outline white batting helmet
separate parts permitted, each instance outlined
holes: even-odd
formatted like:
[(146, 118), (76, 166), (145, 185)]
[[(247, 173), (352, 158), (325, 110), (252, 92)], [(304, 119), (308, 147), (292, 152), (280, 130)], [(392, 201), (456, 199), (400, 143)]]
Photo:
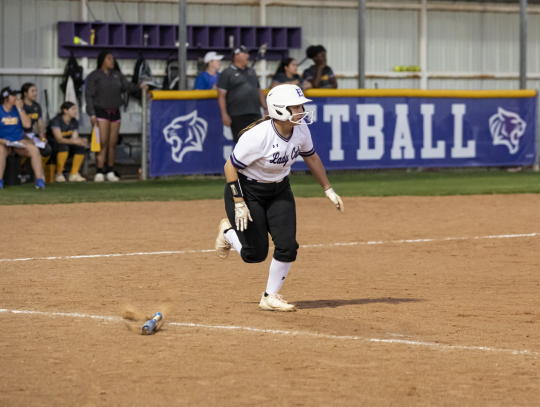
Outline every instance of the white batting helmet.
[[(287, 84), (283, 84), (271, 89), (267, 97), (267, 105), (270, 117), (276, 120), (285, 121), (290, 121), (297, 124), (301, 123), (302, 119), (307, 119), (305, 124), (311, 124), (313, 121), (313, 111), (304, 112), (293, 114), (288, 107), (291, 106), (295, 106), (311, 102), (312, 100), (305, 98), (301, 88), (295, 85)], [(296, 120), (292, 119), (296, 116)]]

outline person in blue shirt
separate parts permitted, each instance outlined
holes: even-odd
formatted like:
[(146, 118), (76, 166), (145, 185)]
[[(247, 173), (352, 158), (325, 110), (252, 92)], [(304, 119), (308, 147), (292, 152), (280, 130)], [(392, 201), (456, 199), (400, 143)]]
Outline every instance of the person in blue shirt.
[(0, 90), (0, 98), (2, 101), (0, 108), (0, 189), (3, 189), (3, 179), (7, 158), (12, 148), (15, 153), (22, 156), (30, 157), (32, 166), (36, 178), (35, 189), (45, 189), (45, 184), (40, 152), (34, 143), (24, 137), (24, 128), (31, 128), (31, 120), (25, 112), (22, 100), (17, 97), (17, 92), (9, 87)]
[(221, 61), (224, 56), (212, 51), (207, 53), (204, 58), (205, 67), (205, 71), (202, 72), (196, 77), (194, 89), (197, 90), (208, 90), (217, 89), (216, 85), (219, 75), (218, 71), (221, 65)]

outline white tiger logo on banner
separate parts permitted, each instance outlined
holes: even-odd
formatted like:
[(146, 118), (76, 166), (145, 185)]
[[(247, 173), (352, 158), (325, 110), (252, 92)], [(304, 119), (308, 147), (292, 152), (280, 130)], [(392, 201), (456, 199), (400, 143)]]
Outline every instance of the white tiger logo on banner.
[(199, 118), (197, 110), (195, 110), (191, 113), (177, 118), (164, 128), (163, 132), (165, 139), (172, 147), (172, 159), (176, 162), (181, 163), (185, 154), (189, 152), (203, 152), (203, 144), (206, 138), (208, 129), (208, 124), (206, 120)]
[(526, 122), (520, 118), (518, 114), (505, 110), (499, 106), (498, 113), (493, 115), (489, 120), (489, 126), (492, 138), (493, 138), (493, 145), (504, 145), (508, 147), (510, 154), (514, 154), (518, 152), (519, 148), (519, 139), (524, 135), (526, 127)]

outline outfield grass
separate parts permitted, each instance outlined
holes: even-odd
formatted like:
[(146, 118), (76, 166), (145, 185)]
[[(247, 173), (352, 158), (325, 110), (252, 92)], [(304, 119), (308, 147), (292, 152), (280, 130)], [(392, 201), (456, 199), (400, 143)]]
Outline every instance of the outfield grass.
[[(337, 174), (328, 176), (337, 193), (343, 196), (400, 196), (404, 195), (423, 196), (526, 193), (540, 193), (540, 173), (531, 172), (511, 173), (501, 170), (477, 170), (473, 171), (446, 171), (437, 173), (417, 172), (408, 173), (400, 172)], [(194, 200), (203, 199), (223, 199), (224, 178), (182, 178), (141, 182), (137, 181), (128, 181), (115, 184), (107, 183), (100, 184), (89, 182), (82, 184), (49, 184), (46, 190), (35, 190), (33, 185), (6, 187), (0, 191), (0, 205), (73, 203), (84, 202), (153, 201)], [(303, 175), (293, 175), (290, 180), (296, 197), (324, 197), (321, 189), (311, 176)]]

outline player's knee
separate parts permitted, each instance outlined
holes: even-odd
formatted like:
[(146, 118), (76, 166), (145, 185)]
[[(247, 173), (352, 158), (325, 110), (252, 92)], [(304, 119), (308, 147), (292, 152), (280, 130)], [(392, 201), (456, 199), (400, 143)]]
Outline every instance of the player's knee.
[(242, 259), (247, 263), (260, 263), (265, 261), (267, 257), (268, 253), (268, 248), (266, 248), (266, 251), (262, 250), (258, 250), (242, 249)]
[(31, 157), (33, 157), (40, 156), (39, 149), (34, 145), (27, 145), (26, 148), (26, 150)]
[(52, 147), (48, 144), (46, 144), (44, 148), (40, 150), (40, 154), (44, 157), (50, 157), (52, 154)]
[(273, 257), (277, 260), (283, 262), (294, 262), (297, 257), (297, 253), (299, 246), (296, 241), (289, 245), (281, 247), (276, 246)]
[(74, 150), (74, 154), (79, 155), (84, 155), (86, 150), (85, 147), (79, 146), (75, 146)]

